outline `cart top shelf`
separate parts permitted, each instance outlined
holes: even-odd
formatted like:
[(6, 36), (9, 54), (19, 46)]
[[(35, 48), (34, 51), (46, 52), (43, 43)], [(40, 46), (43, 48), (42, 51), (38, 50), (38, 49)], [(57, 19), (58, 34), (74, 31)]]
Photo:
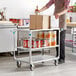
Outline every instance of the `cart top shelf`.
[(25, 29), (18, 29), (18, 31), (29, 31), (33, 32), (42, 31), (50, 31), (61, 30), (58, 28), (53, 28), (49, 29), (39, 29), (35, 30)]

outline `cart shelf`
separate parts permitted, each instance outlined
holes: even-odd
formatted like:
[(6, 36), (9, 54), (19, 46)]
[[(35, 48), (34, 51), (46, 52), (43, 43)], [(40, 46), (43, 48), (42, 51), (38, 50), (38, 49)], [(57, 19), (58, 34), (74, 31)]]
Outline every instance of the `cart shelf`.
[[(58, 47), (60, 46), (58, 45), (54, 46), (49, 46), (37, 48), (31, 48), (31, 50), (37, 50), (42, 49), (46, 49)], [(25, 49), (25, 50), (30, 48), (25, 48), (22, 46), (20, 47), (16, 47), (19, 49)]]
[[(35, 55), (37, 56), (32, 56), (32, 63), (36, 63), (50, 61), (48, 60), (52, 61), (50, 60), (56, 60), (60, 57), (58, 57), (47, 55)], [(21, 61), (24, 62), (29, 63), (29, 57), (25, 57), (23, 58), (17, 58), (17, 61)]]

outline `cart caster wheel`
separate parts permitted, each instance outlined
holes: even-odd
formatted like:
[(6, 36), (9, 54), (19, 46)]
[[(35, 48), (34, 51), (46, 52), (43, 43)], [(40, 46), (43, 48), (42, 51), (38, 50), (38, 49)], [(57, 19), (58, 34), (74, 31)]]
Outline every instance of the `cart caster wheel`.
[(10, 52), (10, 56), (14, 56), (14, 52)]
[(58, 65), (58, 60), (54, 60), (55, 67), (56, 66)]
[(30, 70), (33, 71), (34, 69), (34, 65), (31, 65), (30, 63)]
[[(10, 56), (14, 56), (14, 52), (10, 52)], [(19, 56), (18, 55), (18, 51), (15, 51), (15, 55)]]
[(44, 64), (44, 62), (41, 63)]
[(17, 61), (17, 67), (20, 68), (21, 66), (21, 62), (19, 61)]

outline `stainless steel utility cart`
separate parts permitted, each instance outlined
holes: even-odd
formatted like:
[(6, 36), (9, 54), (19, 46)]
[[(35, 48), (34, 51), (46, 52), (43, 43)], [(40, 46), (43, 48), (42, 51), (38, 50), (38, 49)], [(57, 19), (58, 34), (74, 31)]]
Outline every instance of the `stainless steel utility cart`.
[[(30, 66), (30, 70), (33, 70), (34, 68), (34, 64), (42, 62), (51, 61), (53, 60), (55, 65), (59, 64), (58, 63), (59, 56), (60, 46), (60, 32), (59, 28), (54, 28), (50, 29), (46, 29), (34, 30), (29, 30), (23, 29), (25, 30), (19, 29), (16, 31), (24, 31), (24, 32), (28, 34), (28, 36), (26, 35), (27, 36), (30, 43), (29, 45), (30, 47), (29, 48), (25, 48), (22, 46), (16, 47), (19, 48), (20, 48), (24, 50), (28, 50), (29, 54), (29, 56), (27, 57), (18, 57), (15, 55), (15, 51), (14, 54), (14, 59), (15, 59), (17, 63), (17, 67), (20, 68), (21, 66), (21, 62), (24, 62), (29, 64)], [(40, 31), (44, 32), (49, 31), (56, 31), (56, 37), (57, 35), (56, 40), (56, 45), (54, 46), (49, 46), (37, 48), (32, 48), (32, 44), (31, 46), (32, 43), (33, 33), (40, 32)], [(58, 50), (57, 52), (56, 50), (56, 55), (54, 56), (48, 55), (44, 55), (43, 53), (39, 55), (32, 55), (33, 50), (34, 51), (41, 50), (42, 51), (46, 49), (50, 49), (48, 48), (57, 48)], [(27, 33), (27, 32), (28, 32), (29, 33)], [(34, 35), (35, 37), (35, 34)]]

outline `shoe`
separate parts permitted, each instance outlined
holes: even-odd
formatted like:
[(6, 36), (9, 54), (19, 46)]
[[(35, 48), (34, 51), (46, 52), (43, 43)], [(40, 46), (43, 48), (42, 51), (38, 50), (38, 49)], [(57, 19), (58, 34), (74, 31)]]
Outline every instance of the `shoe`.
[(61, 59), (59, 59), (58, 64), (66, 63), (65, 62), (65, 60)]

